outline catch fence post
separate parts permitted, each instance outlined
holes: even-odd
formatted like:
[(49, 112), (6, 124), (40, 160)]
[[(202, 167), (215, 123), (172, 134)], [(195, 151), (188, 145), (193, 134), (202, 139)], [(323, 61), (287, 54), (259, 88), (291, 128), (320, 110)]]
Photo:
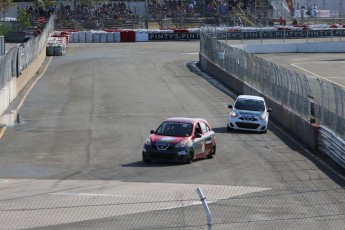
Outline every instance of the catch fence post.
[(208, 206), (205, 200), (206, 200), (206, 199), (203, 194), (201, 189), (198, 187), (196, 190), (196, 191), (198, 194), (200, 198), (201, 203), (202, 202), (205, 213), (206, 211), (207, 218), (208, 230), (211, 230), (212, 228), (212, 216)]

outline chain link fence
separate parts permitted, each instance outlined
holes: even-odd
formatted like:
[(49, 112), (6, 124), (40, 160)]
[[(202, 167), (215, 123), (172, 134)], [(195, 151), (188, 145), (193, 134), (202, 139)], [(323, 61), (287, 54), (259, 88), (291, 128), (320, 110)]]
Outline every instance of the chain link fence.
[(45, 28), (41, 34), (35, 37), (30, 38), (27, 42), (18, 45), (14, 47), (7, 51), (4, 55), (0, 56), (0, 88), (4, 87), (9, 80), (13, 77), (20, 77), (21, 71), (28, 67), (28, 65), (34, 61), (45, 46), (47, 42), (50, 33), (54, 31), (54, 19), (55, 18), (51, 17), (45, 27)]
[(335, 83), (323, 80), (319, 78), (315, 78), (313, 79), (309, 79), (309, 83), (311, 87), (313, 94), (312, 94), (315, 107), (314, 109), (315, 113), (315, 117), (318, 122), (331, 130), (343, 139), (345, 139), (345, 91), (344, 86), (339, 85)]
[(323, 229), (343, 229), (345, 225), (345, 192), (343, 188), (317, 189), (275, 189), (258, 187), (225, 186), (200, 188), (203, 192), (211, 214), (211, 221), (207, 222), (207, 217), (199, 197), (194, 189), (165, 193), (158, 193), (117, 194), (112, 195), (84, 193), (55, 193), (29, 198), (14, 199), (7, 201), (0, 201), (0, 215), (1, 229), (34, 229), (38, 230), (51, 229), (153, 229), (247, 229), (308, 229), (312, 230)]
[(214, 63), (224, 70), (242, 81), (247, 83), (257, 90), (280, 103), (289, 107), (305, 119), (309, 119), (310, 114), (309, 109), (309, 101), (308, 97), (310, 90), (307, 77), (280, 66), (274, 64), (254, 55), (248, 53), (241, 49), (235, 48), (217, 40), (212, 29), (205, 28), (201, 30), (201, 36), (200, 53), (206, 56)]
[(242, 81), (247, 83), (260, 92), (287, 107), (306, 120), (315, 119), (317, 123), (326, 127), (332, 130), (340, 137), (345, 139), (345, 90), (343, 86), (318, 78), (309, 78), (303, 75), (265, 60), (252, 54), (248, 53), (243, 50), (230, 46), (225, 43), (218, 40), (216, 30), (213, 28), (204, 27), (200, 33), (200, 53), (224, 70)]

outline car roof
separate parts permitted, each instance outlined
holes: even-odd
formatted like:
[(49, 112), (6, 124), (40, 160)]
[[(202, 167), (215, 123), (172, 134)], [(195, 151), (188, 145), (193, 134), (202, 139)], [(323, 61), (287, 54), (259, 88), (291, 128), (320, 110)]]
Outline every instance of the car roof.
[(239, 95), (236, 100), (240, 98), (251, 99), (257, 100), (261, 100), (264, 101), (264, 98), (259, 96), (249, 95)]
[(166, 121), (181, 122), (186, 123), (190, 123), (192, 124), (197, 121), (203, 121), (207, 123), (208, 123), (205, 119), (201, 118), (196, 118), (180, 117), (172, 117), (165, 120)]

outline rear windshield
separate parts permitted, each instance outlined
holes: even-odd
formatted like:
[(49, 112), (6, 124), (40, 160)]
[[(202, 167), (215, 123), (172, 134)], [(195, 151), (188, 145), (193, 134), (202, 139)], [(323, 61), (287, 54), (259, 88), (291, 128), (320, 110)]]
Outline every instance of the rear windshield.
[(250, 99), (240, 98), (242, 99), (237, 99), (237, 100), (234, 107), (237, 109), (242, 110), (260, 111), (264, 111), (265, 110), (265, 106), (263, 101), (262, 100)]

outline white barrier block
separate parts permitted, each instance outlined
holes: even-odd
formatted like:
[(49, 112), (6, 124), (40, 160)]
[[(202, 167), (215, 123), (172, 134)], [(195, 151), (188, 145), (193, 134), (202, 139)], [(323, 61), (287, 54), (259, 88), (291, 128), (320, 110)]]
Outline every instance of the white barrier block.
[(135, 41), (142, 42), (150, 41), (149, 40), (149, 35), (147, 31), (146, 30), (144, 31), (140, 31), (139, 33), (138, 29), (135, 34)]
[(81, 43), (85, 43), (86, 38), (85, 35), (86, 37), (86, 32), (84, 31), (80, 31), (78, 35), (78, 42)]
[(74, 41), (73, 37), (69, 37), (69, 43), (74, 43)]
[(113, 43), (114, 41), (114, 32), (107, 32), (106, 37), (106, 42), (109, 43)]
[(100, 35), (99, 42), (102, 43), (106, 43), (107, 41), (107, 32), (101, 32), (99, 33)]
[(95, 43), (100, 43), (100, 33), (98, 31), (94, 31), (92, 34), (92, 42)]
[(198, 28), (189, 28), (188, 31), (188, 33), (199, 33), (200, 31), (200, 29)]
[(87, 31), (85, 37), (86, 37), (85, 42), (88, 43), (92, 43), (93, 38), (92, 31)]
[(114, 32), (114, 42), (121, 42), (121, 39), (120, 32)]

